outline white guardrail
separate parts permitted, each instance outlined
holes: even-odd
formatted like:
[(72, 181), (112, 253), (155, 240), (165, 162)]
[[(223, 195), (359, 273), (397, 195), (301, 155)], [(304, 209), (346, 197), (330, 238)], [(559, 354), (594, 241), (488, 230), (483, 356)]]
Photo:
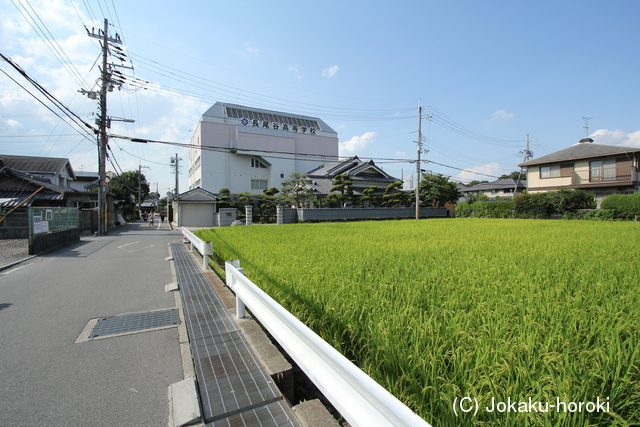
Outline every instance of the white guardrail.
[[(306, 374), (351, 426), (432, 427), (430, 425), (295, 317), (243, 275), (244, 270), (239, 267), (239, 260), (225, 262), (226, 284), (236, 295), (236, 317), (245, 317), (245, 304), (257, 319), (279, 343), (287, 353)], [(183, 227), (182, 233), (191, 244), (191, 251), (195, 248), (203, 255), (203, 269), (209, 269), (208, 258), (213, 254), (211, 242), (204, 242)]]
[(210, 241), (204, 241), (197, 237), (190, 231), (183, 227), (182, 229), (182, 233), (185, 239), (187, 239), (190, 243), (190, 250), (193, 251), (195, 247), (200, 253), (203, 257), (203, 270), (210, 269), (208, 262), (209, 256), (213, 255), (212, 245)]

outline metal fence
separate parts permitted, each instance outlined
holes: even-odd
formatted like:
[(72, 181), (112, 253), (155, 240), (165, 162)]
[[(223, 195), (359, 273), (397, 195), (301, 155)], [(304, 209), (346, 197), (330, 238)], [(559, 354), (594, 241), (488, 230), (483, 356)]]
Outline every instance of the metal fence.
[(32, 231), (34, 235), (67, 230), (79, 227), (80, 212), (77, 208), (67, 207), (29, 207), (29, 223), (32, 224)]
[[(246, 277), (237, 260), (225, 262), (226, 284), (236, 295), (236, 315), (243, 318), (245, 305), (268, 332), (273, 336), (289, 355), (307, 375), (340, 413), (352, 426), (431, 427), (430, 425), (311, 330), (264, 292)], [(183, 227), (183, 235), (191, 244), (191, 248), (197, 248), (203, 256), (203, 269), (208, 269), (208, 260), (212, 252), (211, 242), (205, 242)]]
[(0, 228), (6, 228), (27, 229), (29, 222), (29, 214), (27, 208), (21, 208), (13, 210), (7, 208), (3, 208), (0, 212), (0, 217), (3, 221), (0, 221)]

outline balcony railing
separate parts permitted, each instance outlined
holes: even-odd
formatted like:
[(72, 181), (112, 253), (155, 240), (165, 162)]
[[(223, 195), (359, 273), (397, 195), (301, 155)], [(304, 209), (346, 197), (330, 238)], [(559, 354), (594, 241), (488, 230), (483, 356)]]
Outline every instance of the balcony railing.
[(574, 171), (572, 173), (572, 185), (592, 185), (621, 182), (634, 182), (638, 181), (638, 173), (635, 167), (631, 166), (626, 167), (608, 167), (592, 168), (588, 170)]

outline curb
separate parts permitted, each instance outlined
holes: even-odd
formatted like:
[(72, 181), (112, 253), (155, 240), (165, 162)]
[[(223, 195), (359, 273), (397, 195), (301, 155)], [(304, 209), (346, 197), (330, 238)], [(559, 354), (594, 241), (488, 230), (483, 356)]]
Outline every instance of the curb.
[(0, 267), (0, 271), (4, 271), (24, 262), (36, 257), (38, 255), (33, 255), (26, 258), (16, 261), (13, 262)]

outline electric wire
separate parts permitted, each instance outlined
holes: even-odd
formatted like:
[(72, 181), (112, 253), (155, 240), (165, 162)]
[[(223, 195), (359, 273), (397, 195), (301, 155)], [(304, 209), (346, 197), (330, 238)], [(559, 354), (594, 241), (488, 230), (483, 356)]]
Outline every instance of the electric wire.
[[(55, 115), (61, 119), (62, 121), (66, 123), (65, 119), (31, 92), (25, 87), (18, 82), (11, 76), (3, 70), (1, 68), (0, 71), (4, 74), (25, 91)], [(79, 123), (76, 122), (74, 117), (72, 117), (65, 111), (63, 111), (75, 124), (79, 126), (78, 132), (84, 137), (91, 140), (87, 135), (80, 132), (81, 127)], [(0, 55), (3, 59), (8, 60), (1, 52)], [(85, 126), (91, 128), (89, 124), (84, 123)], [(36, 85), (36, 87), (39, 91), (42, 88)], [(34, 81), (27, 79), (34, 85)], [(62, 108), (60, 106), (54, 103), (58, 108)]]
[[(44, 22), (43, 22), (38, 13), (28, 1), (26, 2), (33, 14), (24, 6), (20, 0), (11, 0), (12, 3), (23, 17), (25, 19), (51, 52), (58, 60), (61, 64), (69, 73), (74, 80), (81, 86), (83, 85), (88, 86), (83, 77), (61, 47)], [(16, 3), (17, 1), (24, 11), (24, 13)]]

